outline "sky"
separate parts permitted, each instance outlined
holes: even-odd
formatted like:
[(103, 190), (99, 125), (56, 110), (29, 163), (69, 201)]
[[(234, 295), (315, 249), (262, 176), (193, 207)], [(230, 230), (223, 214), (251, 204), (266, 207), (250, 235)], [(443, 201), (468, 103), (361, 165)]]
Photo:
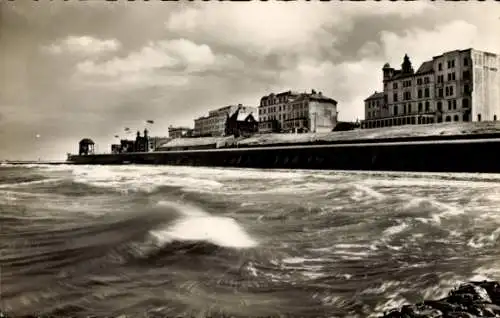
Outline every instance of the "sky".
[(262, 95), (289, 90), (304, 92), (314, 89), (338, 101), (339, 119), (345, 121), (363, 119), (363, 100), (375, 91), (382, 89), (381, 69), (385, 61), (399, 69), (405, 52), (409, 55), (415, 69), (424, 61), (449, 50), (472, 48), (500, 53), (500, 4), (496, 2), (433, 2), (427, 1), (399, 2), (334, 2), (278, 1), (237, 3), (231, 2), (195, 2), (15, 1), (0, 1), (0, 159), (21, 160), (64, 160), (67, 152), (76, 153), (79, 139), (89, 137), (95, 141), (99, 152), (108, 151), (116, 136), (125, 137), (123, 128), (128, 127), (133, 131), (144, 129), (146, 120), (153, 119), (155, 123), (149, 127), (151, 136), (167, 136), (169, 125), (193, 126), (195, 118), (206, 115), (209, 110), (232, 104), (257, 106)]

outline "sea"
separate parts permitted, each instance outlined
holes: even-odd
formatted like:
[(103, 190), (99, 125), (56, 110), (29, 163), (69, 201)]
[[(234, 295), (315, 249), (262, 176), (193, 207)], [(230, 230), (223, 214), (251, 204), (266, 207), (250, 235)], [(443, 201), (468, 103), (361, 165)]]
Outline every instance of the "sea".
[(42, 315), (49, 317), (376, 317), (404, 304), (443, 297), (461, 282), (476, 280), (500, 280), (500, 175), (378, 172), (231, 169), (170, 166), (114, 166), (30, 165), (18, 166), (3, 164), (0, 170), (0, 309), (11, 317)]

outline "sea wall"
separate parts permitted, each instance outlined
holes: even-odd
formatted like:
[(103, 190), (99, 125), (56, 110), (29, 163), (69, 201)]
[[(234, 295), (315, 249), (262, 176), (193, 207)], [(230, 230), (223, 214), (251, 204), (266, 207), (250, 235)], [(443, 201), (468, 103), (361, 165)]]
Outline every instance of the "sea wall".
[(486, 139), (452, 140), (371, 143), (300, 146), (243, 148), (139, 153), (131, 153), (115, 155), (108, 154), (104, 155), (70, 156), (71, 163), (82, 164), (142, 164), (165, 165), (206, 166), (252, 168), (297, 169), (354, 170), (391, 171), (448, 172), (471, 172), (500, 173), (500, 138), (493, 138)]

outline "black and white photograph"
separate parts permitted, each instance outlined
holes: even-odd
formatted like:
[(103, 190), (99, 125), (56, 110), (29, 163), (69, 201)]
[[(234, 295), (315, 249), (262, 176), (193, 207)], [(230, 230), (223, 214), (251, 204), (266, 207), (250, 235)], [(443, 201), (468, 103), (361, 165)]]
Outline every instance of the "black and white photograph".
[(248, 1), (76, 0), (0, 0), (0, 318), (90, 318), (417, 318), (500, 317), (500, 1), (376, 1), (252, 0)]

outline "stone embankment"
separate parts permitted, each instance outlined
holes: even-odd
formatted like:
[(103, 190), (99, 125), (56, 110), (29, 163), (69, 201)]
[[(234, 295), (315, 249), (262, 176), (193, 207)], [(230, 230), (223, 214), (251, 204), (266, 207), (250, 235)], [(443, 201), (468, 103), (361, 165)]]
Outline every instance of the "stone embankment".
[(493, 317), (500, 317), (500, 283), (491, 281), (486, 281), (482, 282), (470, 282), (462, 284), (457, 288), (451, 291), (447, 297), (437, 300), (426, 300), (421, 303), (403, 306), (399, 309), (395, 309), (385, 314), (382, 318), (440, 318), (452, 318)]

